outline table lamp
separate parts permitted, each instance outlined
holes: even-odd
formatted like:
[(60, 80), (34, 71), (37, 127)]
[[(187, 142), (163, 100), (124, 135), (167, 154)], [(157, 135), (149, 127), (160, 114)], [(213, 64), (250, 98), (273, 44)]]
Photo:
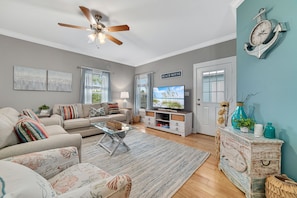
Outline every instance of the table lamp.
[(120, 98), (123, 99), (124, 99), (123, 102), (123, 107), (126, 108), (127, 108), (127, 100), (129, 97), (129, 92), (125, 91), (124, 91), (120, 93)]

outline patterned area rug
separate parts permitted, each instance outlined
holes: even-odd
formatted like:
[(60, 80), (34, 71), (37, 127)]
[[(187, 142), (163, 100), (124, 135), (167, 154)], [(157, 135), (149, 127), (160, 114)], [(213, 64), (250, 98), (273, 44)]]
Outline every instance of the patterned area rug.
[(82, 154), (82, 162), (88, 162), (93, 164), (113, 175), (118, 174), (129, 174), (132, 179), (132, 188), (130, 196), (132, 198), (164, 198), (171, 197), (205, 161), (208, 157), (209, 153), (202, 151), (148, 134), (133, 130), (129, 132), (124, 140), (130, 148), (129, 152), (124, 146), (120, 145), (116, 152), (111, 157), (102, 147), (95, 145), (102, 135), (94, 136), (83, 139)]

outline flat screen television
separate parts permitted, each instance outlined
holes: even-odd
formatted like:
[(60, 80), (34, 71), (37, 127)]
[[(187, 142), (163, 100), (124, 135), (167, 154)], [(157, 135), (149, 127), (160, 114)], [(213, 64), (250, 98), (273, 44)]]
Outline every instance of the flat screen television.
[(165, 109), (169, 109), (182, 110), (184, 109), (185, 97), (184, 99), (185, 91), (185, 86), (183, 85), (173, 85), (175, 86), (170, 86), (154, 87), (153, 90), (153, 108)]

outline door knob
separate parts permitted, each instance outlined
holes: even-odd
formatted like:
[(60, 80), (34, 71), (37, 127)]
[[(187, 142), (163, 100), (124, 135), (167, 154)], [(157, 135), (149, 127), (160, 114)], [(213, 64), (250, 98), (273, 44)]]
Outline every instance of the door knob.
[(200, 103), (197, 103), (198, 106), (200, 106)]

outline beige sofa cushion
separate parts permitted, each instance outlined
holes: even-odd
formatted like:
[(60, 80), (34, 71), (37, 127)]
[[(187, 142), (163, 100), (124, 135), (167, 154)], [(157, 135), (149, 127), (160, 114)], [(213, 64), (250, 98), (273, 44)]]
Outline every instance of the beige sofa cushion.
[(98, 116), (96, 117), (91, 117), (89, 118), (90, 122), (90, 123), (105, 122), (110, 120), (110, 117), (108, 116)]
[(124, 121), (126, 121), (126, 115), (124, 114), (111, 114), (109, 115), (108, 115), (111, 120)]
[(88, 118), (76, 118), (78, 119), (74, 119), (64, 120), (64, 129), (69, 130), (67, 129), (72, 129), (77, 128), (86, 127), (90, 126), (90, 122)]
[(10, 120), (13, 125), (15, 125), (18, 120), (18, 118), (20, 114), (18, 111), (11, 107), (5, 107), (0, 109), (0, 114), (4, 115), (5, 116)]
[(45, 126), (45, 128), (49, 136), (64, 134), (69, 134), (59, 125), (51, 125), (49, 126)]
[(0, 148), (2, 148), (8, 146), (17, 144), (19, 141), (15, 133), (14, 132), (14, 126), (7, 117), (1, 114), (0, 115)]
[(7, 146), (14, 145), (20, 142), (17, 136), (14, 131), (14, 127), (18, 120), (19, 112), (14, 109), (10, 107), (0, 108), (0, 148), (6, 147)]

